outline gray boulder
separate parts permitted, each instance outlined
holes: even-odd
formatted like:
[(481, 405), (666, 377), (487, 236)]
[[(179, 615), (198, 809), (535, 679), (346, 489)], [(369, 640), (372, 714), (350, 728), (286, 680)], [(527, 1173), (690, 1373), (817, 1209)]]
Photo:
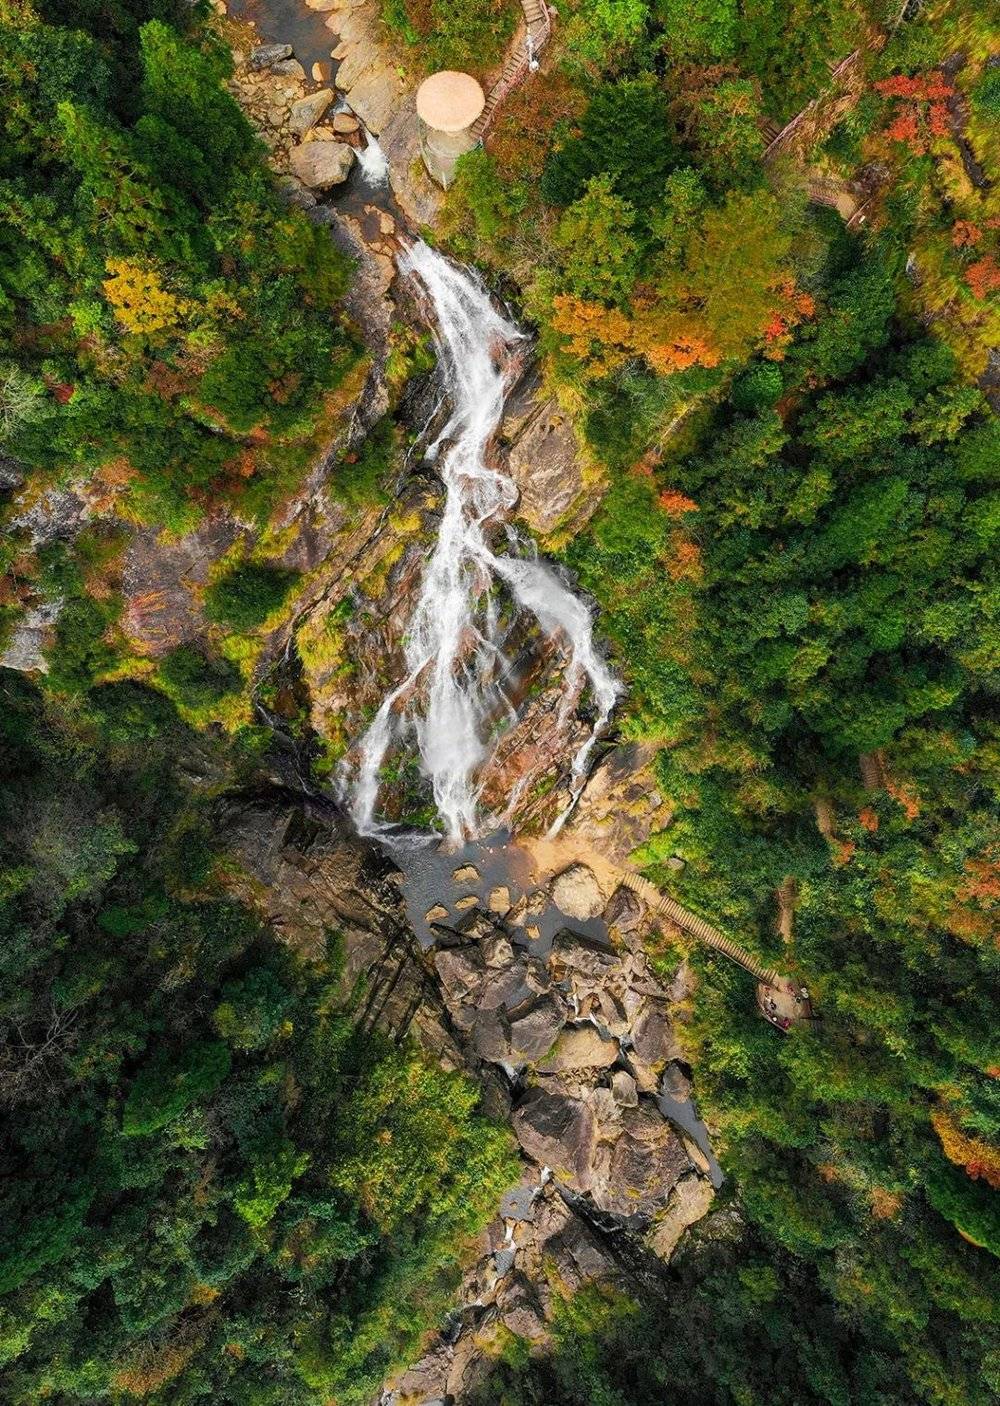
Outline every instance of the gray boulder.
[(564, 930), (554, 936), (549, 962), (554, 974), (558, 978), (568, 972), (582, 975), (594, 983), (599, 982), (617, 965), (619, 960), (615, 952), (593, 939)]
[(252, 50), (248, 62), (248, 67), (252, 70), (259, 70), (267, 68), (277, 62), (290, 58), (293, 52), (291, 45), (274, 43), (260, 46)]
[(604, 909), (606, 900), (595, 875), (588, 866), (579, 863), (571, 866), (556, 877), (552, 886), (552, 897), (557, 907), (569, 918), (584, 921), (599, 916)]
[(591, 1188), (594, 1202), (600, 1209), (622, 1216), (638, 1214), (651, 1215), (665, 1205), (670, 1192), (681, 1175), (691, 1167), (682, 1141), (667, 1122), (653, 1109), (641, 1105), (623, 1110), (621, 1135), (615, 1141), (606, 1178)]
[(605, 1068), (613, 1064), (619, 1056), (619, 1046), (617, 1040), (602, 1035), (593, 1024), (567, 1027), (559, 1036), (549, 1056), (537, 1065), (538, 1073), (557, 1073), (578, 1070)]
[(291, 106), (289, 116), (289, 124), (291, 131), (300, 137), (304, 135), (321, 120), (333, 100), (334, 95), (332, 89), (324, 88), (295, 101)]
[(517, 1061), (536, 1061), (548, 1053), (562, 1028), (565, 1018), (562, 1010), (551, 997), (542, 997), (510, 1021), (510, 1041), (511, 1053)]
[(514, 1133), (525, 1152), (540, 1164), (549, 1166), (556, 1177), (580, 1192), (589, 1189), (595, 1142), (595, 1127), (591, 1112), (582, 1101), (569, 1095), (550, 1091), (542, 1086), (529, 1089), (513, 1116)]

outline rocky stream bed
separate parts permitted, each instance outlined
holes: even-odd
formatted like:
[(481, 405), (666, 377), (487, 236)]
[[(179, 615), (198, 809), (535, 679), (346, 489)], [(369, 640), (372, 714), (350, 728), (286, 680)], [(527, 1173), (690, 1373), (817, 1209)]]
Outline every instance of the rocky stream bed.
[(219, 825), (236, 860), (230, 881), (236, 894), (261, 908), (288, 943), (309, 952), (330, 928), (343, 932), (346, 946), (345, 990), (356, 990), (360, 1024), (416, 1041), (446, 1068), (462, 1070), (480, 1083), (486, 1110), (509, 1123), (521, 1148), (523, 1171), (471, 1252), (453, 1312), (421, 1359), (387, 1386), (382, 1401), (398, 1406), (460, 1399), (488, 1371), (501, 1327), (540, 1349), (550, 1340), (552, 1315), (562, 1295), (595, 1281), (650, 1293), (662, 1292), (662, 1271), (687, 1227), (708, 1213), (720, 1175), (690, 1102), (692, 1073), (684, 1062), (683, 1023), (691, 976), (682, 961), (668, 982), (656, 976), (645, 948), (651, 920), (638, 896), (618, 886), (609, 895), (592, 869), (577, 862), (547, 880), (525, 851), (514, 850), (507, 882), (478, 893), (492, 877), (465, 859), (455, 864), (420, 942), (407, 918), (407, 876), (375, 847), (352, 837), (335, 806), (276, 788), (222, 804)]

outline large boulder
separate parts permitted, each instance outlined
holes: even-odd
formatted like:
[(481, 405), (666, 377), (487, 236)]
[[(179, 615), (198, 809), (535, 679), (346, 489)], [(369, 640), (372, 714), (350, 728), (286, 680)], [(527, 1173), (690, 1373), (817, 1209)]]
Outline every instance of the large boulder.
[(486, 965), (478, 948), (470, 945), (466, 947), (448, 948), (435, 952), (434, 964), (444, 989), (445, 997), (449, 1005), (476, 1002), (485, 984)]
[(301, 138), (321, 120), (333, 100), (334, 95), (332, 89), (324, 88), (309, 94), (291, 104), (289, 116), (289, 126), (292, 132)]
[(558, 979), (568, 973), (582, 975), (597, 984), (610, 972), (618, 966), (619, 960), (616, 953), (596, 940), (564, 930), (554, 936), (549, 960), (553, 974)]
[(630, 1056), (632, 1066), (641, 1089), (647, 1092), (653, 1092), (658, 1085), (660, 1072), (669, 1060), (677, 1058), (682, 1053), (664, 1007), (657, 1003), (647, 1003), (638, 1015), (632, 1028)]
[(558, 1073), (570, 1071), (607, 1068), (618, 1059), (619, 1047), (617, 1040), (602, 1035), (593, 1024), (585, 1024), (566, 1028), (559, 1036), (549, 1055), (536, 1066), (539, 1073)]
[(521, 955), (505, 968), (490, 968), (477, 1004), (482, 1009), (490, 1009), (501, 1005), (512, 1011), (525, 1002), (542, 993), (550, 984), (547, 973), (540, 962)]
[(252, 50), (248, 62), (248, 69), (253, 70), (261, 70), (269, 67), (274, 63), (290, 58), (293, 52), (291, 45), (275, 43), (259, 46)]
[(346, 144), (330, 141), (313, 141), (294, 147), (290, 154), (290, 164), (292, 172), (308, 189), (325, 190), (346, 180), (355, 159), (353, 149)]
[(552, 1047), (563, 1025), (565, 1017), (562, 1009), (550, 996), (541, 998), (510, 1019), (510, 1041), (511, 1051), (516, 1061), (534, 1061), (546, 1055)]
[(671, 1194), (666, 1210), (656, 1218), (647, 1238), (647, 1243), (661, 1259), (668, 1260), (684, 1231), (707, 1214), (715, 1195), (710, 1181), (690, 1172), (678, 1181)]
[(475, 1051), (482, 1058), (495, 1063), (509, 1064), (513, 1062), (511, 1046), (511, 1029), (510, 1024), (503, 1007), (476, 1012), (472, 1029), (472, 1040)]
[(532, 411), (510, 450), (508, 467), (521, 493), (519, 512), (534, 530), (544, 534), (552, 531), (581, 495), (584, 485), (580, 452), (570, 417), (552, 398), (533, 404)]
[(549, 1166), (556, 1177), (582, 1193), (589, 1188), (595, 1144), (595, 1128), (592, 1113), (581, 1100), (564, 1093), (551, 1091), (543, 1087), (536, 1087), (529, 1090), (513, 1116), (514, 1132), (525, 1152), (538, 1163)]
[(641, 1105), (623, 1110), (621, 1133), (614, 1144), (606, 1176), (592, 1186), (593, 1201), (602, 1210), (623, 1216), (636, 1214), (651, 1215), (664, 1205), (671, 1190), (682, 1174), (691, 1166), (682, 1140), (655, 1109)]
[(579, 863), (571, 866), (556, 877), (552, 886), (552, 896), (556, 905), (567, 917), (581, 921), (598, 917), (603, 911), (606, 901), (594, 873), (588, 866)]

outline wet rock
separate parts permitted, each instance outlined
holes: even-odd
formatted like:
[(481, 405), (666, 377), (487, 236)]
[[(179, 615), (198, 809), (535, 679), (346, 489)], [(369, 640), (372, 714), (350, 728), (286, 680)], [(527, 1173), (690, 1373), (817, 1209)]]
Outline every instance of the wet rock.
[(512, 1060), (510, 1023), (502, 1006), (487, 1010), (482, 1010), (475, 1014), (471, 1029), (473, 1047), (480, 1057), (496, 1063), (510, 1064)]
[(664, 1007), (658, 1004), (648, 1003), (640, 1013), (633, 1027), (631, 1041), (631, 1050), (636, 1061), (651, 1067), (660, 1067), (676, 1054), (676, 1040)]
[(508, 886), (504, 885), (491, 889), (488, 898), (488, 907), (490, 911), (502, 917), (507, 915), (511, 908), (511, 901), (510, 890)]
[(606, 901), (593, 871), (584, 864), (574, 864), (557, 876), (552, 884), (552, 897), (557, 907), (569, 918), (583, 921), (600, 916)]
[(451, 1348), (441, 1340), (434, 1349), (406, 1371), (396, 1382), (396, 1388), (392, 1395), (394, 1403), (416, 1403), (422, 1406), (426, 1403), (442, 1402), (446, 1399), (448, 1376), (453, 1354)]
[(693, 1166), (705, 1176), (711, 1176), (711, 1165), (708, 1158), (702, 1149), (688, 1136), (682, 1133), (682, 1138), (686, 1152)]
[(310, 189), (324, 190), (345, 181), (354, 162), (354, 153), (350, 146), (337, 142), (310, 142), (293, 148), (290, 154), (290, 163), (293, 173)]
[(478, 869), (474, 865), (468, 864), (456, 868), (453, 872), (453, 881), (457, 884), (467, 884), (479, 882), (481, 877)]
[(581, 1192), (588, 1190), (595, 1147), (595, 1128), (592, 1113), (580, 1099), (541, 1087), (529, 1089), (513, 1116), (514, 1132), (525, 1152), (540, 1164), (549, 1166), (556, 1177)]
[(519, 512), (534, 530), (544, 534), (552, 531), (581, 495), (584, 485), (581, 456), (570, 416), (560, 408), (554, 398), (535, 402), (509, 453), (509, 470), (521, 493)]
[(560, 978), (568, 973), (580, 974), (594, 982), (600, 982), (618, 965), (618, 956), (597, 940), (563, 930), (554, 937), (549, 960), (553, 975)]
[(481, 1009), (491, 1009), (501, 1005), (512, 1011), (544, 990), (547, 976), (540, 964), (524, 956), (520, 956), (506, 968), (491, 970), (477, 1002)]
[(510, 1050), (516, 1061), (535, 1061), (546, 1055), (553, 1045), (565, 1021), (564, 1012), (551, 997), (542, 997), (525, 1010), (511, 1016), (510, 1027)]
[(457, 900), (454, 905), (457, 911), (467, 911), (477, 906), (479, 901), (475, 895), (468, 895)]
[(323, 88), (296, 101), (291, 106), (289, 116), (289, 125), (293, 133), (299, 136), (303, 136), (320, 121), (333, 100), (334, 95), (331, 89)]
[(445, 992), (445, 997), (449, 1005), (475, 1004), (482, 992), (485, 984), (486, 966), (479, 949), (471, 945), (440, 950), (434, 954), (434, 964)]
[(625, 937), (630, 936), (640, 931), (646, 914), (645, 906), (637, 893), (621, 885), (611, 897), (602, 915), (603, 920), (609, 929), (614, 929), (618, 935)]
[(440, 923), (446, 921), (449, 915), (447, 908), (440, 904), (435, 904), (425, 913), (425, 921), (429, 924)]
[(690, 1099), (692, 1092), (692, 1082), (678, 1063), (669, 1063), (663, 1073), (661, 1086), (664, 1093), (677, 1102), (685, 1103)]
[(530, 917), (540, 916), (548, 906), (548, 897), (544, 890), (536, 890), (530, 894), (524, 895), (513, 906), (506, 916), (509, 923), (515, 926), (523, 926)]
[[(331, 62), (326, 60), (318, 60), (313, 63), (311, 67), (311, 77), (314, 82), (321, 83), (326, 83), (330, 81), (333, 73), (333, 67)], [(336, 123), (336, 117), (333, 122)]]
[(514, 959), (513, 949), (508, 939), (500, 934), (493, 934), (482, 940), (482, 953), (487, 966), (491, 968), (507, 967)]
[(268, 44), (259, 46), (252, 50), (248, 62), (248, 67), (255, 71), (267, 68), (276, 62), (291, 58), (292, 54), (292, 46), (287, 44)]
[(655, 1219), (647, 1238), (647, 1242), (652, 1250), (663, 1260), (668, 1260), (685, 1230), (706, 1215), (714, 1198), (714, 1192), (709, 1180), (692, 1173), (680, 1178), (673, 1189), (666, 1210)]
[(534, 1287), (522, 1273), (511, 1274), (497, 1295), (497, 1303), (501, 1320), (508, 1331), (520, 1338), (535, 1342), (541, 1342), (548, 1336), (543, 1308)]
[(557, 1039), (550, 1055), (536, 1065), (538, 1073), (558, 1073), (570, 1071), (604, 1068), (613, 1064), (618, 1057), (619, 1047), (617, 1040), (602, 1036), (595, 1026), (588, 1024), (569, 1027), (563, 1030)]
[(463, 1401), (478, 1386), (491, 1370), (493, 1364), (489, 1356), (484, 1353), (473, 1335), (464, 1334), (454, 1346), (446, 1383), (444, 1400), (448, 1402)]

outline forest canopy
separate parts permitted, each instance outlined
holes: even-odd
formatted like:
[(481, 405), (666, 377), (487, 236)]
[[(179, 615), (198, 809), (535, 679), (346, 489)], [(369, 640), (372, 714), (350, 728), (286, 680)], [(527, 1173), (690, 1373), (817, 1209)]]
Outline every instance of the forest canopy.
[[(539, 71), (505, 96), (484, 141), (464, 156), (429, 239), (482, 274), (534, 333), (540, 384), (581, 470), (579, 494), (540, 546), (588, 597), (624, 690), (611, 742), (639, 743), (667, 822), (630, 857), (659, 887), (806, 987), (817, 1019), (780, 1034), (763, 1020), (745, 973), (676, 932), (655, 930), (647, 953), (658, 974), (688, 963), (696, 983), (675, 1024), (724, 1176), (712, 1213), (686, 1236), (653, 1293), (551, 1283), (551, 1338), (535, 1346), (498, 1326), (471, 1406), (989, 1406), (1000, 1397), (1000, 982), (1000, 437), (996, 421), (1000, 325), (1000, 37), (982, 0), (899, 6), (867, 0), (560, 0)], [(0, 647), (27, 618), (43, 642), (27, 677), (0, 667), (0, 1397), (13, 1406), (146, 1402), (151, 1406), (365, 1406), (447, 1321), (468, 1250), (523, 1167), (472, 1079), (364, 1025), (339, 928), (303, 950), (263, 916), (222, 823), (228, 806), (322, 794), (345, 727), (332, 704), (318, 739), (304, 681), (312, 665), (331, 696), (355, 668), (337, 629), (351, 616), (383, 647), (375, 603), (394, 569), (408, 581), (434, 507), (420, 466), (421, 510), (402, 511), (388, 485), (413, 445), (433, 357), (426, 334), (393, 323), (376, 355), (387, 384), (366, 431), (351, 436), (370, 354), (343, 309), (353, 270), (324, 227), (286, 199), (231, 88), (232, 53), (208, 7), (166, 0), (0, 0), (0, 597)], [(495, 77), (520, 16), (506, 0), (381, 0), (394, 74), (457, 66)], [(320, 477), (353, 551), (378, 530), (379, 552), (351, 555), (352, 590), (295, 645), (289, 619), (323, 600), (323, 529), (307, 510)], [(186, 612), (143, 635), (135, 620), (168, 589), (125, 590), (140, 549), (178, 553)], [(74, 494), (85, 507), (67, 526), (56, 509)]]

